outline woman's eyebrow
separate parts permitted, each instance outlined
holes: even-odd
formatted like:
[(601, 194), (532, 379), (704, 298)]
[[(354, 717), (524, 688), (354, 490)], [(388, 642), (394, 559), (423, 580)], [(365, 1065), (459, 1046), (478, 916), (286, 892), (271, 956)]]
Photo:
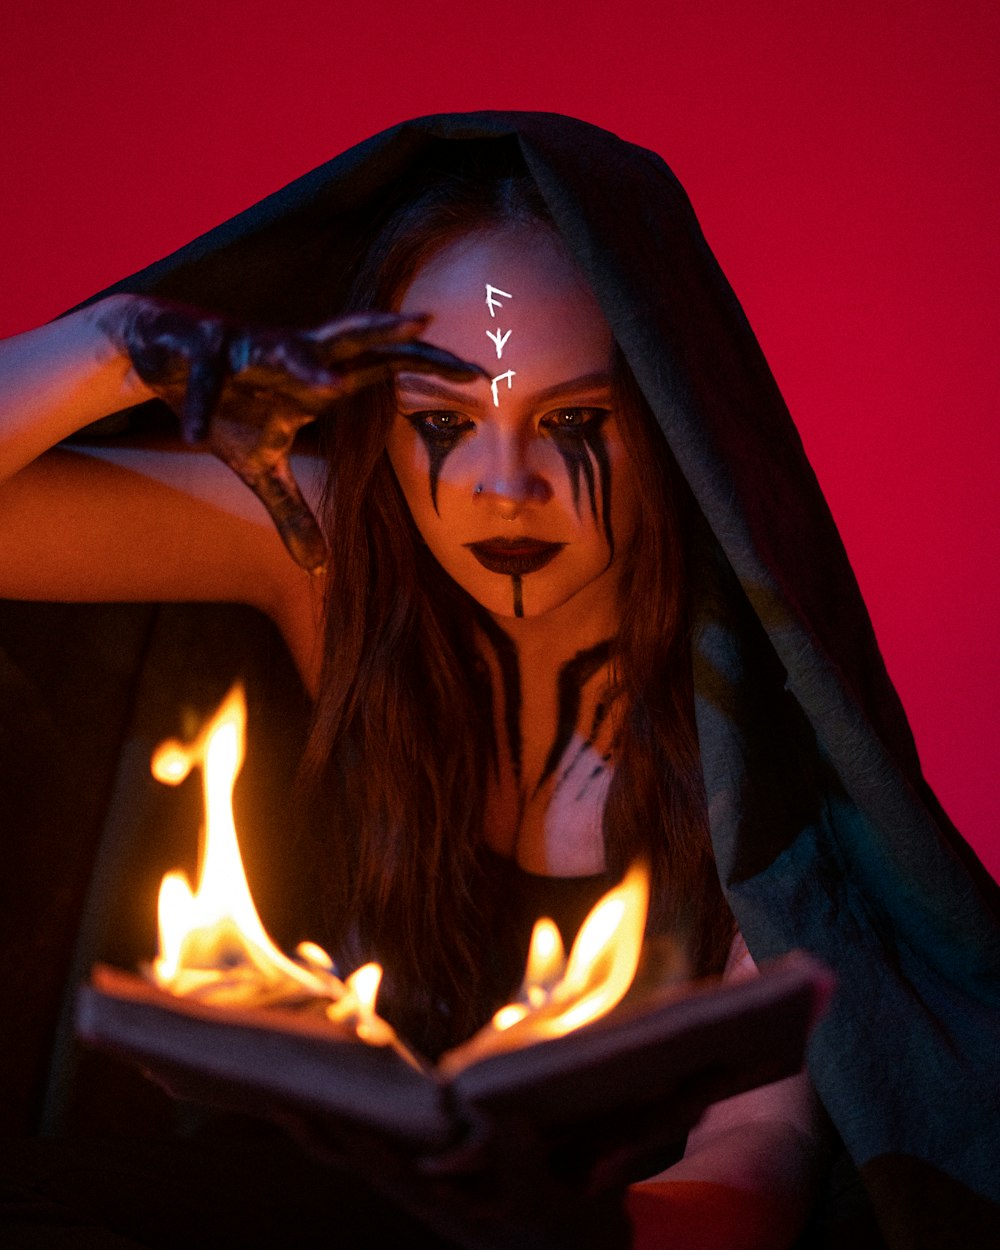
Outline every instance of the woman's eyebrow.
[(469, 390), (468, 386), (454, 387), (433, 378), (415, 374), (399, 373), (397, 381), (397, 392), (445, 402), (460, 402), (468, 406), (481, 406), (478, 398)]
[(610, 392), (614, 384), (613, 376), (608, 371), (600, 371), (582, 375), (574, 379), (558, 383), (535, 392), (529, 397), (533, 406), (539, 406), (557, 401), (562, 398), (577, 398), (582, 394), (593, 392)]

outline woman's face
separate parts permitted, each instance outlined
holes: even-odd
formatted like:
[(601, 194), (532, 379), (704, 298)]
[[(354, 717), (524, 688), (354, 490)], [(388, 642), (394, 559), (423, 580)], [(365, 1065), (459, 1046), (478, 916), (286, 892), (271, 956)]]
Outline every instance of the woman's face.
[(450, 576), (492, 614), (502, 617), (538, 617), (575, 598), (579, 609), (613, 602), (619, 559), (634, 538), (639, 506), (632, 467), (621, 438), (612, 380), (612, 335), (595, 299), (560, 240), (543, 226), (487, 230), (455, 241), (423, 265), (399, 302), (400, 311), (432, 314), (427, 339), (463, 358), (481, 365), (488, 377), (461, 385), (422, 374), (399, 374), (396, 413), (388, 441), (388, 455), (417, 527), (432, 553)]

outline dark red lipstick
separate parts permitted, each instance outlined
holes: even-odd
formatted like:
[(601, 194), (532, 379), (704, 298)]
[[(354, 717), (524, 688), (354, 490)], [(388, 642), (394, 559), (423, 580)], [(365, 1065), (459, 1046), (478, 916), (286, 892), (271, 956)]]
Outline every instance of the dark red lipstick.
[(563, 548), (566, 544), (549, 542), (528, 538), (504, 538), (498, 537), (479, 542), (464, 544), (477, 560), (491, 572), (511, 576), (521, 576), (538, 571), (550, 562)]

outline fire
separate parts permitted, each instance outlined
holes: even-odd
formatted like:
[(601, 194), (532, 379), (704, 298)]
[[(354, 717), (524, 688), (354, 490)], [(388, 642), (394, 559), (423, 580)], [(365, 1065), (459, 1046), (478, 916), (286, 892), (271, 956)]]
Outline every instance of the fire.
[(542, 1037), (556, 1037), (599, 1018), (619, 1003), (632, 983), (639, 960), (648, 904), (648, 874), (640, 865), (634, 865), (619, 884), (602, 897), (587, 916), (572, 946), (568, 962), (564, 960), (561, 937), (553, 922), (544, 917), (536, 923), (532, 936), (527, 968), (518, 1003), (501, 1009), (493, 1018), (493, 1027), (503, 1030), (517, 1024), (510, 1011), (524, 1008), (522, 1019), (531, 1015), (532, 1030)]
[(392, 1044), (392, 1028), (375, 1012), (375, 1004), (383, 970), (378, 963), (370, 962), (359, 968), (347, 978), (346, 992), (341, 1000), (326, 1007), (327, 1017), (335, 1021), (347, 1020), (353, 1022), (358, 1037), (365, 1041), (378, 1045)]
[(193, 892), (185, 874), (175, 871), (164, 876), (158, 897), (159, 953), (150, 970), (156, 983), (176, 994), (229, 1005), (336, 996), (345, 992), (342, 982), (333, 974), (331, 960), (317, 947), (301, 964), (287, 958), (271, 941), (261, 922), (250, 893), (237, 840), (232, 807), (233, 789), (245, 755), (246, 706), (242, 688), (236, 685), (193, 743), (185, 744), (172, 740), (163, 743), (152, 757), (152, 774), (165, 784), (180, 784), (195, 767), (200, 768), (206, 819), (198, 884)]
[(605, 1015), (621, 1001), (631, 985), (640, 959), (648, 905), (648, 873), (643, 865), (635, 863), (619, 884), (599, 899), (583, 923), (566, 960), (560, 932), (551, 919), (543, 917), (534, 924), (525, 974), (517, 999), (497, 1011), (490, 1023), (455, 1053), (455, 1068), (494, 1053), (564, 1035)]
[[(376, 1014), (376, 998), (383, 971), (377, 963), (366, 964), (342, 982), (328, 953), (313, 942), (300, 943), (292, 960), (275, 947), (259, 918), (246, 878), (233, 817), (232, 793), (245, 756), (246, 707), (242, 687), (235, 686), (194, 742), (165, 741), (154, 754), (151, 771), (162, 783), (178, 785), (196, 768), (201, 771), (205, 818), (198, 884), (193, 890), (185, 874), (176, 870), (164, 876), (159, 895), (159, 952), (148, 972), (157, 985), (173, 994), (225, 1007), (318, 1004), (333, 1023), (350, 1026), (358, 1038), (375, 1045), (390, 1045), (412, 1061), (389, 1024)], [(491, 1023), (453, 1055), (474, 1057), (565, 1034), (603, 1016), (621, 1001), (634, 977), (642, 945), (648, 902), (648, 874), (638, 864), (596, 904), (582, 925), (567, 959), (557, 926), (544, 916), (535, 923), (523, 984), (516, 1000), (497, 1011)]]
[(373, 963), (357, 970), (345, 983), (337, 977), (331, 957), (317, 944), (304, 941), (297, 949), (298, 960), (289, 959), (274, 945), (263, 926), (249, 890), (235, 829), (232, 800), (234, 786), (245, 756), (246, 707), (242, 688), (236, 685), (193, 743), (164, 742), (151, 760), (153, 775), (166, 784), (180, 784), (195, 767), (201, 770), (206, 821), (197, 889), (192, 890), (184, 873), (174, 871), (164, 876), (159, 895), (159, 953), (150, 970), (156, 984), (174, 994), (220, 1005), (238, 1006), (326, 1001), (329, 1018), (353, 1026), (358, 1035), (375, 1044), (390, 1044), (393, 1030), (375, 1014), (375, 998), (382, 970)]

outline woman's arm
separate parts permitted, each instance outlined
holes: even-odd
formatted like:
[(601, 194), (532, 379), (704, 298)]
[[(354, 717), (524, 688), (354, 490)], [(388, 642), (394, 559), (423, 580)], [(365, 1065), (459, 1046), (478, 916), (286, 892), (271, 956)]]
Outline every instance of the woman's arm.
[(627, 1205), (635, 1231), (634, 1250), (778, 1250), (791, 1245), (807, 1221), (826, 1162), (827, 1151), (813, 1091), (807, 1077), (803, 1074), (714, 1105), (692, 1132), (684, 1158), (667, 1171), (631, 1187)]
[(126, 351), (108, 332), (109, 327), (124, 316), (133, 296), (112, 296), (32, 331), (0, 341), (0, 482), (5, 481), (48, 449), (95, 420), (152, 397), (152, 392), (139, 378)]
[[(146, 297), (117, 295), (0, 346), (0, 596), (66, 600), (214, 599), (248, 602), (272, 614), (285, 633), (301, 665), (315, 626), (318, 588), (286, 555), (272, 522), (302, 566), (314, 568), (324, 559), (324, 545), (290, 468), (289, 453), (296, 430), (328, 409), (338, 398), (404, 367), (468, 379), (478, 371), (415, 339), (425, 319), (373, 313), (339, 319), (313, 330), (279, 330), (237, 325), (215, 315)], [(166, 399), (200, 450), (49, 448), (93, 420), (153, 395)]]
[(134, 306), (135, 296), (113, 296), (43, 327), (0, 343), (0, 597), (73, 601), (154, 600), (227, 600), (251, 603), (275, 617), (304, 667), (317, 591), (307, 576), (289, 560), (264, 507), (226, 466), (207, 452), (181, 448), (146, 449), (90, 445), (47, 450), (88, 423), (152, 396), (153, 392), (137, 375), (120, 332)]
[[(52, 449), (0, 486), (0, 597), (71, 602), (148, 601), (226, 601), (247, 603), (268, 613), (279, 625), (304, 674), (321, 595), (321, 581), (305, 573), (289, 557), (263, 506), (217, 459), (197, 450), (90, 445)], [(300, 481), (309, 481), (313, 463), (304, 461), (297, 470)]]

